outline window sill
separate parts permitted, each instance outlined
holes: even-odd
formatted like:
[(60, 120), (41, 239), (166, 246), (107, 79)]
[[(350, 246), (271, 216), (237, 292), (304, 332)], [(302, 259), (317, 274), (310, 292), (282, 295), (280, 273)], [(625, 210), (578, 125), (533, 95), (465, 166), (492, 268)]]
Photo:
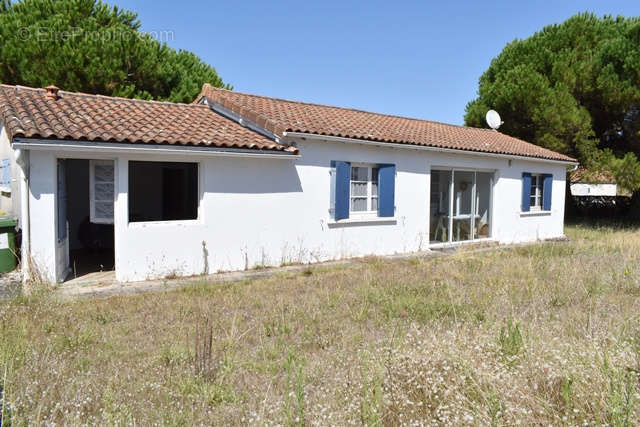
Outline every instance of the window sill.
[(376, 225), (393, 224), (397, 223), (397, 217), (372, 217), (370, 218), (351, 218), (339, 220), (330, 220), (328, 223), (329, 228), (332, 228), (344, 226), (369, 225)]
[(155, 221), (144, 221), (128, 222), (128, 226), (132, 228), (159, 227), (165, 227), (170, 226), (179, 227), (201, 225), (203, 222), (199, 219), (195, 219), (191, 220), (177, 220)]
[(536, 211), (520, 212), (520, 216), (522, 217), (535, 216), (547, 216), (551, 215), (552, 212), (548, 210), (538, 210)]

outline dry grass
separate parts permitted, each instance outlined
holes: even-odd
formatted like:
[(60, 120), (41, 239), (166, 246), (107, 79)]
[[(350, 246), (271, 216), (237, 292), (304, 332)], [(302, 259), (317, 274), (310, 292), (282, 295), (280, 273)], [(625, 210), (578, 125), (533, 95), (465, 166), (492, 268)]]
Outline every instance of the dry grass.
[(7, 372), (4, 387), (14, 425), (31, 424), (291, 424), (317, 425), (342, 424), (392, 425), (403, 424), (637, 424), (640, 418), (638, 373), (640, 369), (640, 230), (572, 226), (568, 230), (572, 243), (550, 243), (479, 253), (459, 253), (446, 258), (391, 261), (373, 258), (358, 266), (305, 271), (251, 282), (195, 286), (174, 292), (63, 302), (46, 293), (0, 306), (0, 373)]

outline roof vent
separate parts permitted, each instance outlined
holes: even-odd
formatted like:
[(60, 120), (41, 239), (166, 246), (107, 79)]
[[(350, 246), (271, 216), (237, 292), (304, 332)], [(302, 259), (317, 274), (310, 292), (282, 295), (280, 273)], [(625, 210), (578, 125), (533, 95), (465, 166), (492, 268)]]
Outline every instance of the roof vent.
[(46, 92), (45, 97), (49, 98), (50, 99), (56, 100), (59, 98), (58, 94), (59, 88), (54, 85), (50, 85), (46, 87), (45, 88)]

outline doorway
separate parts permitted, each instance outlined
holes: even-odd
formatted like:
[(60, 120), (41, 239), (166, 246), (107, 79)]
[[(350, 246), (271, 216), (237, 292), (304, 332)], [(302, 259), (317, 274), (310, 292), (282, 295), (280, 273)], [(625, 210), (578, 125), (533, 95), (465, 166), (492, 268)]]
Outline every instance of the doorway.
[(491, 210), (494, 173), (472, 170), (440, 169), (431, 169), (430, 199), (430, 244), (436, 244), (471, 241), (491, 238)]
[(114, 234), (114, 160), (58, 159), (58, 234), (58, 260), (61, 281), (82, 277), (91, 273), (113, 271), (115, 255)]

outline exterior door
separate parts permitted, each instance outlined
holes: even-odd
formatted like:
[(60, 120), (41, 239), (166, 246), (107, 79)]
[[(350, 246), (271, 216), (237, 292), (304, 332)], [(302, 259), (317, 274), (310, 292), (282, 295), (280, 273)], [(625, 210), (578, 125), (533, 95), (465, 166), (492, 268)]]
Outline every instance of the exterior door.
[(454, 170), (453, 201), (453, 214), (451, 215), (452, 227), (451, 240), (455, 242), (460, 241), (467, 241), (472, 239), (472, 229), (474, 222), (473, 196), (475, 185), (475, 172), (463, 171)]
[(69, 261), (69, 243), (67, 213), (67, 195), (66, 174), (65, 159), (57, 159), (57, 175), (56, 198), (56, 280), (60, 282), (64, 281), (70, 270)]

